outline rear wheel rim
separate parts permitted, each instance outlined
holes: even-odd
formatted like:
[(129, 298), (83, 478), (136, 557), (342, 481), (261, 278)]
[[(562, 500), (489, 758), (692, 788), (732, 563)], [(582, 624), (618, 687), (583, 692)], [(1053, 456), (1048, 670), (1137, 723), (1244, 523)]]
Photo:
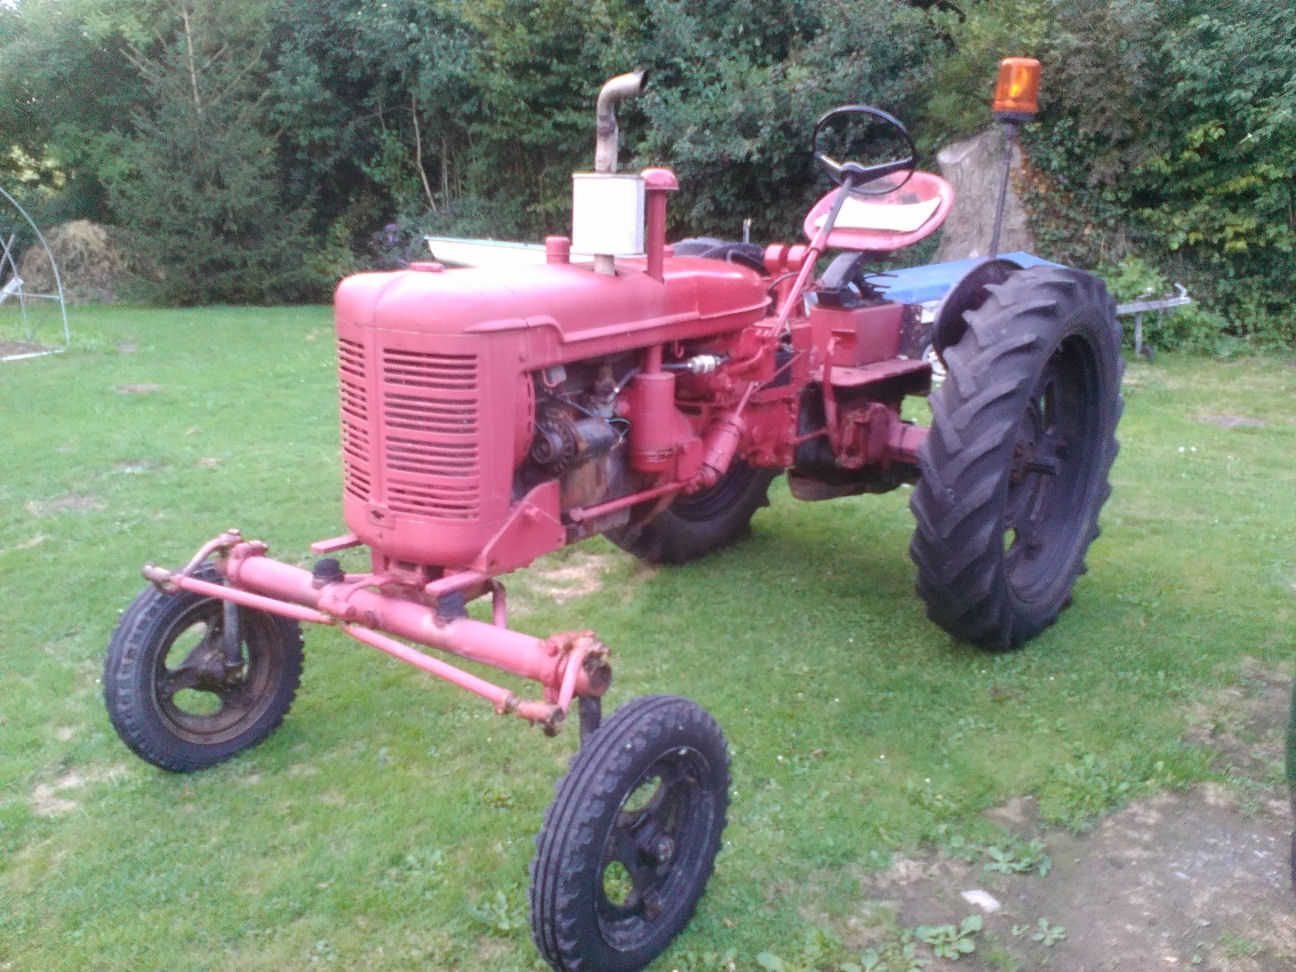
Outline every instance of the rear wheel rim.
[(1095, 489), (1099, 430), (1098, 361), (1094, 348), (1082, 336), (1073, 334), (1062, 341), (1038, 375), (1016, 432), (1008, 475), (1004, 520), (1005, 572), (1014, 595), (1024, 603), (1048, 597), (1058, 578), (1066, 575), (1065, 567), (1088, 540), (1085, 529)]

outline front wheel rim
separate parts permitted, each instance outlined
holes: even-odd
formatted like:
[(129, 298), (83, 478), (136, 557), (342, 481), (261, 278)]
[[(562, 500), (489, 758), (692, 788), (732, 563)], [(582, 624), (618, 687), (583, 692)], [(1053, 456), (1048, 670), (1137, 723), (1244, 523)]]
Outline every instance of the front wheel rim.
[(242, 666), (228, 670), (223, 666), (222, 604), (217, 601), (202, 601), (175, 619), (162, 638), (150, 674), (149, 694), (155, 712), (167, 730), (182, 740), (201, 745), (218, 745), (237, 738), (266, 713), (272, 702), (275, 687), (283, 676), (283, 654), (273, 650), (273, 620), (253, 612), (242, 611)]
[(708, 841), (712, 814), (711, 801), (703, 782), (711, 771), (707, 759), (692, 747), (683, 747), (659, 758), (625, 794), (610, 824), (600, 856), (595, 884), (595, 910), (600, 934), (609, 945), (620, 952), (633, 951), (652, 935), (655, 926), (671, 924), (674, 912), (691, 899), (691, 887), (700, 878), (699, 858)]

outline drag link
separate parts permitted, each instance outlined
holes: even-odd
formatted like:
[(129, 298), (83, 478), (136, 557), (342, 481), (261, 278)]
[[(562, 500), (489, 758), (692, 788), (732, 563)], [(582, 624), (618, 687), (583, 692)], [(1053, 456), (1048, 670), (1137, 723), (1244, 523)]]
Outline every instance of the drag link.
[(158, 589), (165, 593), (175, 593), (179, 589), (174, 580), (179, 577), (189, 577), (216, 551), (227, 551), (244, 540), (238, 528), (232, 528), (210, 540), (200, 547), (187, 564), (178, 571), (174, 571), (151, 564), (146, 565), (142, 572), (146, 579), (150, 580)]
[(214, 583), (150, 564), (145, 566), (142, 571), (143, 576), (164, 592), (171, 593), (185, 590), (291, 619), (329, 626), (338, 623), (335, 618), (322, 612), (296, 604), (257, 594), (238, 588)]

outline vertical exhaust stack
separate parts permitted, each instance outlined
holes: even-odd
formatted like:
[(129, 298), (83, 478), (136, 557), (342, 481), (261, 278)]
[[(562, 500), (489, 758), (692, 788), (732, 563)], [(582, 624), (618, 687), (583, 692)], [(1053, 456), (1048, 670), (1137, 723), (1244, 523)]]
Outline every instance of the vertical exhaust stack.
[(606, 82), (599, 93), (596, 106), (596, 139), (594, 172), (573, 174), (573, 218), (572, 251), (594, 254), (596, 273), (615, 275), (615, 256), (641, 253), (644, 245), (644, 182), (638, 175), (618, 175), (616, 171), (619, 146), (619, 131), (615, 111), (616, 102), (640, 94), (644, 77), (642, 70), (615, 77)]
[(615, 174), (618, 160), (619, 142), (619, 129), (615, 113), (616, 102), (641, 94), (644, 72), (638, 71), (617, 76), (607, 81), (601, 89), (596, 102), (596, 139), (594, 172), (598, 174)]

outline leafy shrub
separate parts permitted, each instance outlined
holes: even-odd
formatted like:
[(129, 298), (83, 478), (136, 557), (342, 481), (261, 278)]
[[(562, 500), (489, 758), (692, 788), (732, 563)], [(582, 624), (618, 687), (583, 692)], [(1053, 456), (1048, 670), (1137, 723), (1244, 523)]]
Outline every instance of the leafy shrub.
[(1185, 283), (1198, 303), (1165, 319), (1154, 340), (1159, 346), (1211, 351), (1290, 345), (1296, 337), (1291, 308), (1296, 291), (1296, 187), (1289, 147), (1296, 142), (1296, 86), (1291, 79), (1296, 57), (1296, 22), (1287, 10), (1263, 0), (1078, 0), (1063, 5), (1042, 0), (985, 0), (963, 6), (964, 19), (943, 15), (951, 46), (937, 67), (925, 109), (933, 131), (953, 135), (989, 121), (986, 85), (972, 79), (990, 76), (996, 56), (1023, 53), (1039, 57), (1044, 67), (1039, 120), (1022, 132), (1029, 163), (1023, 194), (1042, 255), (1082, 267), (1116, 266), (1133, 253), (1164, 278)]
[[(1144, 314), (1143, 343), (1158, 350), (1175, 350), (1206, 354), (1222, 355), (1234, 349), (1237, 341), (1229, 336), (1227, 320), (1202, 305), (1192, 293), (1194, 303), (1159, 313), (1154, 311)], [(1130, 253), (1114, 266), (1101, 267), (1099, 271), (1118, 303), (1172, 296), (1177, 292), (1172, 283), (1159, 268)], [(1126, 325), (1125, 345), (1132, 348), (1134, 332), (1132, 325)]]

